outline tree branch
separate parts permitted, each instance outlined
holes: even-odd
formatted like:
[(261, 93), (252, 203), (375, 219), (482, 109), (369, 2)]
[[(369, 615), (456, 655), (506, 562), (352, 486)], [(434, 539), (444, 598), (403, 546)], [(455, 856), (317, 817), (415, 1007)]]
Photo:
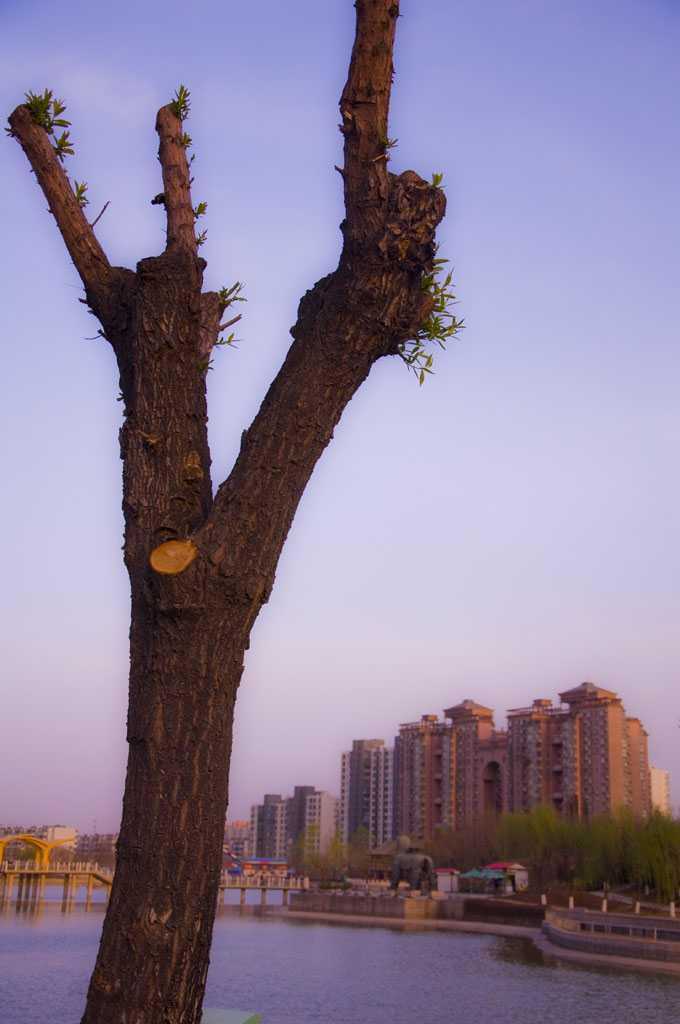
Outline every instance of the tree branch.
[(193, 538), (231, 586), (250, 598), (255, 617), (258, 603), (268, 599), (278, 558), (305, 487), (347, 404), (381, 355), (393, 354), (416, 333), (432, 309), (432, 297), (421, 288), (424, 275), (432, 271), (435, 252), (434, 235), (446, 209), (445, 195), (410, 170), (396, 177), (386, 169), (387, 139), (387, 119), (392, 73), (392, 48), (398, 7), (387, 0), (357, 0), (357, 32), (348, 79), (340, 101), (345, 137), (345, 204), (344, 245), (338, 269), (317, 283), (301, 301), (293, 334), (294, 342), (253, 423), (243, 436), (240, 451), (229, 478), (220, 486), (203, 528)]
[(108, 307), (108, 300), (116, 277), (76, 197), (66, 174), (44, 129), (34, 122), (26, 105), (22, 103), (9, 117), (10, 126), (26, 155), (48, 203), (75, 267), (82, 280), (89, 302), (97, 316), (101, 319), (100, 312)]
[(182, 141), (182, 120), (175, 115), (169, 104), (161, 107), (157, 114), (156, 129), (159, 135), (159, 160), (161, 164), (164, 189), (164, 201), (167, 213), (167, 250), (178, 247), (184, 247), (196, 255), (195, 220), (191, 199), (189, 167), (186, 154), (186, 148)]
[(346, 238), (361, 234), (361, 222), (366, 214), (366, 202), (375, 203), (385, 196), (387, 188), (388, 115), (393, 72), (392, 55), (398, 9), (396, 0), (356, 0), (356, 32), (347, 81), (340, 100), (341, 126), (344, 137), (344, 183), (346, 208), (348, 220)]

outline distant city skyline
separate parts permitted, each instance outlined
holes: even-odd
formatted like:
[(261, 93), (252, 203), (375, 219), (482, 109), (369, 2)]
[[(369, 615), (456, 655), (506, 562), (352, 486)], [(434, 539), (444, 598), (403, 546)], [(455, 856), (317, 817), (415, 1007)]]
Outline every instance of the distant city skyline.
[[(345, 842), (360, 828), (368, 828), (378, 845), (400, 831), (424, 831), (430, 839), (437, 827), (458, 827), (482, 813), (487, 794), (475, 794), (477, 784), (470, 775), (463, 783), (467, 810), (459, 812), (460, 820), (455, 825), (454, 792), (447, 797), (451, 805), (448, 813), (441, 789), (438, 794), (438, 818), (420, 826), (407, 808), (412, 800), (410, 775), (401, 764), (398, 769), (403, 792), (397, 790), (395, 747), (408, 742), (409, 735), (439, 737), (438, 757), (442, 758), (441, 735), (449, 733), (458, 718), (464, 729), (474, 723), (475, 737), (483, 738), (480, 746), (464, 754), (465, 763), (478, 761), (483, 752), (486, 762), (498, 759), (502, 777), (494, 780), (492, 803), (500, 810), (528, 809), (539, 802), (569, 801), (566, 814), (596, 814), (611, 811), (624, 804), (645, 816), (653, 806), (672, 814), (669, 770), (648, 760), (648, 735), (640, 717), (627, 714), (619, 696), (587, 681), (561, 694), (567, 702), (553, 705), (550, 698), (534, 698), (529, 706), (505, 709), (511, 728), (495, 727), (496, 709), (489, 709), (469, 698), (439, 714), (424, 713), (412, 723), (401, 723), (392, 733), (353, 739), (350, 750), (337, 752), (338, 777), (322, 789), (310, 782), (310, 772), (299, 775), (306, 782), (283, 788), (275, 776), (242, 815), (227, 813), (226, 824), (250, 822), (256, 833), (266, 819), (272, 837), (262, 841), (269, 856), (283, 856), (291, 805), (295, 806), (293, 830), (296, 839), (303, 827), (305, 800), (337, 799), (337, 827)], [(557, 740), (565, 749), (556, 762), (526, 770), (538, 746), (553, 747)], [(554, 792), (551, 776), (556, 767), (565, 770), (573, 759), (585, 759), (579, 773), (587, 772), (578, 784), (566, 777)], [(581, 725), (582, 739), (570, 739), (574, 716), (585, 712), (587, 721)], [(627, 753), (622, 756), (615, 736), (625, 722)], [(635, 763), (647, 773), (646, 792), (640, 792), (640, 780), (634, 781)], [(597, 753), (607, 757), (607, 769), (590, 768), (588, 762)], [(426, 774), (435, 770), (426, 759), (417, 771)], [(533, 739), (519, 733), (527, 727), (537, 732)], [(606, 796), (597, 797), (602, 785), (606, 783)], [(599, 723), (606, 710), (608, 725)], [(315, 804), (311, 812), (320, 815), (321, 809)], [(330, 834), (330, 824), (324, 824), (325, 834)], [(420, 795), (415, 803), (424, 809)], [(630, 770), (623, 766), (631, 758)], [(0, 832), (9, 827), (0, 823)], [(80, 834), (91, 831), (78, 828)]]
[[(442, 174), (449, 207), (439, 235), (440, 256), (449, 259), (465, 329), (446, 352), (435, 352), (434, 375), (421, 387), (398, 359), (381, 361), (350, 405), (310, 483), (283, 552), (272, 597), (254, 627), (237, 704), (229, 817), (243, 818), (264, 793), (308, 783), (323, 791), (336, 786), (338, 757), (359, 736), (395, 736), (399, 725), (470, 699), (497, 709), (560, 693), (587, 680), (616, 693), (649, 730), (649, 762), (671, 771), (671, 806), (679, 806), (680, 518), (680, 353), (677, 320), (680, 135), (676, 107), (680, 84), (680, 8), (663, 0), (575, 0), (568, 4), (490, 0), (401, 0), (390, 128), (392, 170)], [(94, 230), (115, 264), (130, 266), (164, 247), (163, 212), (150, 201), (161, 190), (154, 116), (181, 83), (190, 88), (196, 202), (207, 201), (206, 286), (245, 282), (239, 348), (220, 350), (208, 377), (213, 479), (221, 482), (284, 354), (301, 295), (337, 264), (343, 210), (338, 102), (347, 71), (354, 21), (352, 0), (245, 5), (195, 0), (196, 42), (176, 27), (185, 13), (154, 0), (95, 8), (81, 0), (3, 6), (0, 95), (6, 117), (29, 91), (50, 88), (66, 102), (75, 152), (64, 164), (72, 180), (87, 181), (91, 221), (107, 206)], [(125, 770), (129, 593), (122, 557), (118, 379), (111, 354), (83, 304), (79, 282), (19, 145), (7, 137), (0, 146), (4, 392), (0, 436), (6, 499), (0, 510), (4, 585), (0, 599), (4, 734), (0, 745), (1, 819), (72, 822), (84, 830), (117, 831)]]

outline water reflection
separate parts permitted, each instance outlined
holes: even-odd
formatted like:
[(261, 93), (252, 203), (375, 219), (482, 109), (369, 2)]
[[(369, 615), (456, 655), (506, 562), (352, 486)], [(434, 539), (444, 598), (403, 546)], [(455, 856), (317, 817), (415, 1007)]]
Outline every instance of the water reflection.
[[(532, 1024), (582, 1024), (583, 1019), (605, 1024), (664, 1024), (676, 1020), (680, 983), (679, 979), (572, 965), (561, 967), (547, 959), (527, 940), (469, 933), (411, 931), (296, 921), (261, 913), (259, 907), (221, 909), (216, 922), (206, 1006), (242, 1006), (263, 1014), (263, 1024), (352, 1024), (367, 1018), (373, 1024)], [(47, 905), (38, 913), (0, 916), (0, 1007), (2, 1020), (27, 1024), (62, 1024), (79, 1019), (98, 941), (105, 906), (98, 904), (87, 915), (78, 905), (72, 913), (60, 914), (59, 905)]]

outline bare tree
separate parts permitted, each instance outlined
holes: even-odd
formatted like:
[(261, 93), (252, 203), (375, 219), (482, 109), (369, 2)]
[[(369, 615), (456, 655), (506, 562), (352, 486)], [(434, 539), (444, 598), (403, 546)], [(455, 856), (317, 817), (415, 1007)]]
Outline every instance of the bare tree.
[(83, 1021), (94, 1024), (196, 1024), (200, 1020), (219, 880), (235, 702), (251, 628), (273, 585), (277, 563), (301, 495), (348, 402), (381, 356), (400, 355), (417, 368), (427, 369), (424, 341), (441, 339), (457, 327), (452, 315), (443, 329), (447, 291), (437, 285), (434, 234), (446, 208), (443, 192), (410, 170), (397, 176), (389, 172), (387, 127), (397, 3), (387, 0), (357, 0), (356, 36), (340, 108), (344, 147), (345, 240), (337, 269), (315, 284), (300, 302), (293, 343), (250, 428), (244, 432), (234, 468), (213, 496), (206, 424), (206, 369), (236, 291), (201, 292), (205, 261), (198, 256), (183, 120), (189, 105), (184, 89), (156, 115), (164, 191), (156, 198), (167, 210), (167, 245), (162, 255), (142, 260), (134, 271), (111, 266), (84, 214), (82, 188), (72, 186), (60, 163), (69, 142), (63, 134), (53, 144), (63, 108), (46, 94), (18, 107), (9, 118), (12, 133), (25, 151), (83, 283), (87, 302), (117, 356), (125, 414), (121, 437), (126, 564), (131, 582), (130, 680), (128, 730), (129, 756), (115, 879)]

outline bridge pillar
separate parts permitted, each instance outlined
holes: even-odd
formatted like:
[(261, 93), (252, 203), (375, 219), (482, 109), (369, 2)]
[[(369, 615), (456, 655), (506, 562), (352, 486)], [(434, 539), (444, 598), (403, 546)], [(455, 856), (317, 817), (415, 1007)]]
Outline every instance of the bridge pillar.
[(7, 878), (6, 899), (5, 906), (8, 911), (12, 902), (13, 891), (14, 883), (14, 873), (8, 873)]
[(283, 888), (282, 893), (282, 905), (287, 907), (288, 903), (288, 889)]
[(245, 906), (246, 900), (246, 888), (244, 887), (240, 889), (240, 905), (241, 907)]
[(266, 905), (266, 888), (264, 885), (261, 890), (261, 907), (265, 907)]
[(39, 882), (41, 877), (39, 873), (35, 872), (32, 877), (31, 898), (31, 903), (32, 907), (35, 907), (38, 897)]

